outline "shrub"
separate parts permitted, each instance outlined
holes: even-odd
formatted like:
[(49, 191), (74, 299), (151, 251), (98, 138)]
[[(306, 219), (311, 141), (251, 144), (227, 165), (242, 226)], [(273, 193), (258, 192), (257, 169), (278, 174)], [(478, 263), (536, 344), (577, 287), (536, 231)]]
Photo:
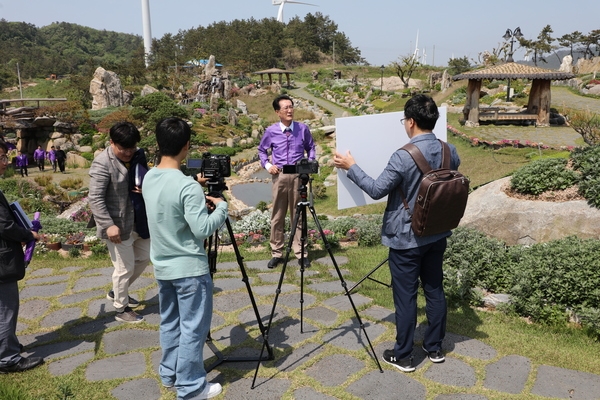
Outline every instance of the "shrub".
[(598, 172), (600, 169), (600, 145), (590, 147), (575, 149), (572, 153), (571, 157), (573, 162), (573, 168), (580, 173), (579, 183), (579, 193), (584, 197), (585, 197), (589, 204), (597, 208), (600, 208), (600, 176)]
[(563, 159), (552, 158), (550, 159), (539, 159), (521, 168), (514, 173), (511, 179), (511, 188), (519, 193), (537, 195), (550, 190), (564, 190), (574, 185), (577, 181), (577, 176), (574, 171), (566, 169), (567, 160)]
[(255, 210), (249, 214), (241, 220), (237, 221), (232, 225), (232, 229), (234, 233), (242, 233), (246, 234), (250, 232), (260, 233), (266, 237), (270, 236), (271, 220), (271, 214), (269, 211), (265, 211)]
[(52, 175), (46, 174), (41, 174), (43, 175), (38, 175), (34, 177), (34, 181), (40, 186), (44, 187), (51, 183), (53, 179)]
[(358, 220), (357, 223), (358, 245), (361, 246), (373, 246), (377, 245), (381, 243), (381, 230), (383, 215), (375, 215), (373, 216), (367, 216), (363, 219)]
[(64, 189), (78, 189), (82, 187), (83, 182), (81, 178), (67, 178), (60, 182), (60, 186)]

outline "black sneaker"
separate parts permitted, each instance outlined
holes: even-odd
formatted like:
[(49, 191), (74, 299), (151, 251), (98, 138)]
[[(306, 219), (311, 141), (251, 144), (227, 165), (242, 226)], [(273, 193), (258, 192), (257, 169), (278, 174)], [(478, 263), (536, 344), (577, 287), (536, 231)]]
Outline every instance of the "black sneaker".
[[(128, 304), (131, 308), (135, 308), (139, 306), (140, 305), (139, 301), (129, 296), (129, 304)], [(114, 292), (115, 291), (111, 290), (107, 293), (107, 299), (114, 301)]]
[(412, 365), (413, 360), (412, 356), (406, 359), (398, 360), (395, 356), (393, 350), (385, 350), (383, 354), (382, 358), (386, 363), (391, 365), (395, 367), (404, 372), (413, 372), (416, 368)]
[(427, 353), (428, 357), (432, 362), (437, 363), (441, 363), (445, 361), (445, 358), (441, 350), (429, 351), (426, 350), (424, 346), (422, 346), (422, 349)]
[(269, 269), (273, 269), (277, 267), (279, 263), (283, 262), (283, 258), (275, 257), (273, 257), (269, 262), (267, 266), (268, 266)]
[(125, 307), (124, 311), (116, 314), (115, 319), (120, 322), (137, 323), (141, 322), (145, 319), (140, 315), (135, 312), (129, 307)]

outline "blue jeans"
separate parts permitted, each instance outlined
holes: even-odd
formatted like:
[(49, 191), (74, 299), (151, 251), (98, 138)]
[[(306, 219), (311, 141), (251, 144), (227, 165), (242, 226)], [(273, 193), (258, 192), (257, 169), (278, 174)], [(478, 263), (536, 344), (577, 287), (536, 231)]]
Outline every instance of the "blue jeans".
[(442, 266), (447, 240), (443, 238), (433, 243), (412, 249), (400, 250), (390, 248), (389, 255), (389, 266), (392, 278), (393, 294), (395, 307), (396, 329), (396, 343), (394, 348), (395, 356), (401, 360), (411, 356), (417, 317), (417, 292), (419, 285), (419, 279), (422, 284), (426, 300), (426, 313), (428, 325), (424, 335), (423, 345), (427, 351), (433, 351), (440, 350), (445, 335), (447, 312), (447, 308), (443, 284), (443, 275)]
[(209, 273), (200, 276), (184, 278), (173, 280), (157, 280), (159, 291), (159, 304), (161, 320), (160, 325), (160, 344), (163, 351), (159, 369), (159, 374), (164, 385), (176, 385), (178, 399), (189, 399), (200, 393), (206, 385), (206, 374), (203, 357), (203, 348), (210, 328), (213, 304), (213, 283)]

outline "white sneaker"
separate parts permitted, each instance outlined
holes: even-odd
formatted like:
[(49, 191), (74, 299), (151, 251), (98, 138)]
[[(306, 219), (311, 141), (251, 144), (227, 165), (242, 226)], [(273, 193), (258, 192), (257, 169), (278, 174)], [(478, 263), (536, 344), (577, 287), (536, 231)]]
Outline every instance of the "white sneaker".
[(203, 391), (193, 398), (193, 400), (200, 400), (212, 398), (218, 395), (222, 392), (222, 386), (218, 383), (213, 383), (207, 382), (207, 383)]

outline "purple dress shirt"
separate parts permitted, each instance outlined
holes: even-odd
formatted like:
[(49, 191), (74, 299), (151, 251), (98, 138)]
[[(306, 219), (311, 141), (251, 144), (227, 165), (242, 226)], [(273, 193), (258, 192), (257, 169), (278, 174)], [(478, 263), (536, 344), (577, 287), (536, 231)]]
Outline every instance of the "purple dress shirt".
[[(291, 132), (283, 132), (284, 126), (280, 123), (276, 123), (270, 126), (265, 130), (258, 148), (261, 165), (266, 169), (268, 163), (277, 166), (280, 170), (285, 165), (291, 165), (304, 158), (304, 153), (308, 154), (309, 159), (314, 160), (316, 155), (314, 140), (307, 125), (294, 121), (290, 126)], [(271, 160), (269, 161), (268, 149), (271, 149)]]

